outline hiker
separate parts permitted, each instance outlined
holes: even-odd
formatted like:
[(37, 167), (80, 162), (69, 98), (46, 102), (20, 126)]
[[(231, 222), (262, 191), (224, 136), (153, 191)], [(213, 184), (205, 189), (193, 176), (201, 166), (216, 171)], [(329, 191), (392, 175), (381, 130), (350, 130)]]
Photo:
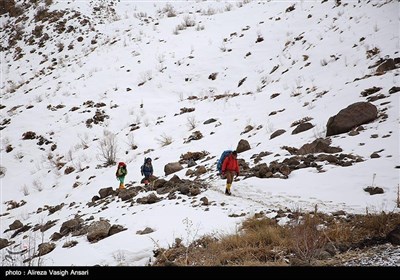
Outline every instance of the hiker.
[(224, 160), (222, 166), (222, 174), (224, 177), (225, 175), (227, 180), (225, 194), (230, 195), (231, 195), (231, 191), (230, 191), (234, 176), (236, 179), (239, 175), (239, 165), (237, 159), (237, 153), (236, 151), (232, 151)]
[(116, 173), (117, 181), (118, 179), (120, 183), (119, 188), (119, 189), (123, 189), (125, 188), (124, 183), (125, 177), (127, 174), (127, 168), (125, 163), (123, 162), (119, 162), (118, 167)]
[(141, 175), (144, 176), (144, 177), (143, 181), (146, 187), (148, 185), (151, 178), (153, 174), (152, 158), (145, 158), (145, 162), (144, 163), (141, 167)]

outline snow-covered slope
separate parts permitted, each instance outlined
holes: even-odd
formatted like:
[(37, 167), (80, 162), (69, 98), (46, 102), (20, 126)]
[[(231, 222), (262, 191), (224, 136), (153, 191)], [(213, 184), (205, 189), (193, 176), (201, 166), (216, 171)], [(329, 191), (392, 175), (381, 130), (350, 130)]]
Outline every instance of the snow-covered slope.
[[(378, 62), (399, 57), (399, 4), (395, 1), (263, 1), (214, 1), (160, 2), (56, 1), (35, 5), (24, 2), (21, 15), (13, 9), (1, 16), (1, 141), (1, 226), (2, 238), (12, 241), (15, 248), (27, 248), (49, 240), (65, 221), (77, 216), (97, 220), (102, 219), (124, 226), (125, 230), (93, 244), (84, 236), (65, 236), (57, 241), (55, 249), (41, 258), (44, 265), (144, 265), (151, 261), (153, 248), (166, 247), (179, 237), (188, 243), (205, 233), (232, 233), (244, 218), (261, 211), (272, 216), (279, 209), (318, 209), (325, 212), (340, 210), (355, 213), (370, 211), (397, 211), (399, 175), (399, 94), (393, 87), (399, 86), (397, 63), (393, 69), (377, 74)], [(320, 161), (321, 168), (293, 169), (287, 179), (243, 177), (233, 183), (231, 198), (222, 194), (226, 183), (216, 176), (216, 160), (224, 149), (235, 149), (242, 138), (250, 143), (250, 149), (238, 154), (251, 168), (262, 163), (280, 162), (293, 156), (284, 147), (298, 148), (319, 138), (325, 138), (328, 119), (351, 104), (379, 95), (379, 99), (370, 102), (378, 108), (378, 116), (354, 136), (344, 133), (329, 137), (332, 146), (341, 148), (343, 153), (361, 157), (363, 161), (345, 167)], [(179, 161), (187, 152), (206, 152), (208, 157), (197, 163), (205, 166), (207, 172), (195, 178), (206, 182), (207, 188), (198, 196), (179, 195), (177, 199), (164, 199), (154, 204), (127, 203), (117, 199), (103, 207), (87, 205), (102, 187), (117, 187), (114, 165), (105, 167), (99, 142), (112, 138), (118, 147), (116, 160), (128, 163), (127, 186), (140, 186), (140, 167), (145, 157), (152, 156), (156, 176), (168, 180), (174, 175), (191, 180), (196, 177), (186, 176), (188, 167), (165, 177), (164, 165)], [(43, 232), (29, 230), (14, 237), (8, 227), (17, 219), (32, 226), (54, 220), (54, 226)], [(293, 135), (294, 124), (308, 118), (314, 128)], [(371, 195), (363, 190), (369, 186), (382, 187), (384, 194)], [(66, 205), (52, 215), (45, 210), (62, 203)], [(145, 236), (135, 233), (149, 226), (154, 232)], [(263, 152), (271, 153), (256, 163), (253, 157)], [(361, 93), (375, 87), (381, 89), (367, 97)], [(270, 140), (271, 133), (283, 128), (285, 133)], [(199, 130), (203, 137), (199, 140), (191, 140), (191, 134)], [(71, 239), (79, 242), (73, 248), (62, 248)], [(10, 201), (26, 204), (10, 210)], [(210, 204), (205, 207), (199, 199), (205, 195)], [(34, 131), (33, 139), (22, 139)], [(149, 194), (142, 191), (135, 199)], [(217, 121), (205, 124), (211, 117)], [(73, 166), (73, 173), (64, 172)], [(373, 152), (381, 156), (371, 158)]]

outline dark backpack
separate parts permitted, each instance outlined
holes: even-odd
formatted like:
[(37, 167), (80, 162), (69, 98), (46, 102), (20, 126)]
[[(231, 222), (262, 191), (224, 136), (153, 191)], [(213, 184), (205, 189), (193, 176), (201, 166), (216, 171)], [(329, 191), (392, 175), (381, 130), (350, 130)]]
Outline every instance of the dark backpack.
[(120, 162), (116, 172), (116, 176), (118, 177), (122, 176), (126, 176), (127, 174), (127, 168), (125, 163), (121, 162)]
[(145, 157), (143, 165), (142, 164), (140, 168), (141, 174), (143, 174), (144, 165), (146, 162), (147, 157), (146, 159)]
[(220, 175), (222, 171), (222, 166), (224, 161), (226, 157), (232, 153), (232, 150), (226, 150), (221, 154), (220, 158), (217, 163), (217, 171), (218, 171)]
[(145, 158), (144, 161), (143, 165), (140, 167), (141, 174), (145, 173), (144, 172), (144, 168), (146, 163), (148, 159), (152, 159), (150, 158)]
[(127, 173), (128, 175), (128, 171), (126, 169), (126, 165), (122, 165), (118, 167), (117, 172), (115, 172), (115, 176), (119, 177), (122, 176), (126, 176)]

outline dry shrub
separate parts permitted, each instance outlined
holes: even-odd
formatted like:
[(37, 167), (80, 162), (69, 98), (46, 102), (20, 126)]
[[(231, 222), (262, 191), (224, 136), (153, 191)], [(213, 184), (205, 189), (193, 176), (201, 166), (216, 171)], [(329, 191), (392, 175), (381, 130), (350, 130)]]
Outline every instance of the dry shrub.
[(296, 126), (303, 123), (307, 122), (313, 119), (312, 117), (305, 117), (299, 120), (294, 121), (291, 125), (291, 127)]
[(387, 212), (381, 211), (383, 212), (364, 215), (357, 215), (351, 216), (345, 219), (342, 218), (330, 223), (325, 231), (327, 238), (332, 242), (343, 244), (352, 244), (373, 238), (383, 238), (400, 223), (400, 213)]
[(236, 248), (232, 250), (222, 251), (217, 255), (219, 265), (232, 265), (237, 266), (242, 265), (242, 266), (249, 262), (260, 265), (264, 265), (269, 259), (273, 259), (273, 254), (269, 248), (263, 247), (253, 247), (246, 244), (248, 246), (243, 246)]
[(329, 225), (329, 226), (325, 231), (325, 233), (329, 241), (336, 243), (345, 243), (352, 239), (353, 231), (352, 225), (348, 223), (340, 222), (336, 221)]
[(160, 137), (156, 139), (160, 146), (163, 147), (170, 145), (173, 141), (173, 138), (172, 137), (167, 135), (164, 132)]
[(286, 265), (283, 258), (286, 252), (282, 249), (285, 242), (285, 229), (279, 226), (275, 221), (268, 218), (250, 218), (244, 222), (241, 231), (235, 234), (222, 236), (219, 239), (211, 236), (205, 236), (190, 244), (188, 248), (180, 244), (162, 252), (154, 265), (168, 265), (172, 263), (176, 265), (205, 266), (234, 265), (236, 266), (241, 265)]
[[(281, 259), (277, 252), (273, 251), (271, 244), (267, 244), (263, 238), (262, 234), (253, 234), (249, 235), (248, 233), (240, 234), (238, 234), (222, 237), (221, 240), (214, 240), (213, 242), (209, 243), (207, 247), (194, 247), (189, 249), (188, 261), (187, 265), (204, 265), (208, 266), (233, 265), (235, 266), (252, 264), (253, 265), (265, 265), (267, 262), (272, 263), (276, 260)], [(271, 238), (267, 238), (268, 241)], [(257, 238), (258, 235), (260, 239)]]
[(355, 220), (356, 227), (360, 228), (360, 229), (364, 235), (364, 238), (371, 236), (375, 236), (384, 237), (400, 223), (400, 213), (395, 213), (391, 212), (387, 213), (383, 211), (381, 213), (377, 213), (365, 215), (356, 215)]
[(310, 264), (331, 265), (333, 260), (318, 261), (320, 253), (325, 249), (328, 242), (335, 247), (342, 244), (346, 248), (350, 248), (369, 239), (383, 238), (400, 223), (400, 213), (388, 213), (384, 212), (364, 215), (347, 215), (343, 217), (324, 214), (315, 212), (310, 214), (295, 213), (293, 223), (283, 226), (278, 225), (276, 221), (265, 217), (258, 218), (255, 216), (244, 221), (239, 231), (232, 235), (224, 235), (217, 238), (210, 235), (201, 237), (186, 247), (179, 242), (167, 250), (161, 248), (161, 253), (156, 255), (156, 261), (154, 265), (205, 266), (278, 266), (288, 265), (288, 259), (294, 257)]
[(289, 227), (291, 239), (291, 248), (298, 258), (309, 263), (318, 255), (321, 250), (327, 243), (327, 238), (322, 229), (320, 229), (322, 224), (323, 224), (323, 220), (317, 215), (306, 214), (293, 225)]
[(253, 217), (248, 219), (243, 222), (242, 225), (241, 229), (245, 231), (254, 230), (264, 229), (266, 227), (273, 226), (271, 227), (277, 226), (277, 224), (276, 220), (274, 220), (267, 218), (258, 218), (255, 216)]
[(181, 255), (184, 255), (185, 248), (181, 243), (182, 239), (176, 238), (175, 243), (167, 249), (158, 247), (160, 248), (153, 250), (154, 256), (156, 259), (153, 265), (156, 266), (165, 266), (169, 265), (174, 264), (175, 260)]
[(253, 246), (282, 246), (285, 242), (285, 235), (286, 237), (285, 229), (279, 226), (276, 221), (268, 218), (258, 219), (254, 217), (243, 222), (242, 227), (244, 234), (241, 235), (241, 239), (247, 243), (245, 244), (250, 244)]

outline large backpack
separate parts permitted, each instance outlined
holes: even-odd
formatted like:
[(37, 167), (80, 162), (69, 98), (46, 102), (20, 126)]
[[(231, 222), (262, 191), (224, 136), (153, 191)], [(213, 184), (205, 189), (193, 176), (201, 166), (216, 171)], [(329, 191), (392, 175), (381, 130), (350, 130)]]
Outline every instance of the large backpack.
[(218, 171), (220, 175), (222, 171), (222, 166), (224, 161), (226, 157), (232, 153), (232, 150), (226, 150), (221, 154), (220, 158), (217, 163), (217, 171)]
[[(127, 171), (126, 164), (123, 162), (119, 162), (118, 167), (116, 173), (116, 175), (117, 177), (127, 175)], [(121, 172), (119, 172), (120, 170), (121, 168)]]
[(144, 162), (140, 167), (141, 174), (142, 172), (143, 174), (144, 165), (146, 162), (147, 157), (146, 159), (145, 157)]
[(144, 161), (143, 165), (141, 165), (140, 170), (142, 174), (144, 171), (144, 167), (148, 159), (152, 159), (150, 158), (145, 158)]

